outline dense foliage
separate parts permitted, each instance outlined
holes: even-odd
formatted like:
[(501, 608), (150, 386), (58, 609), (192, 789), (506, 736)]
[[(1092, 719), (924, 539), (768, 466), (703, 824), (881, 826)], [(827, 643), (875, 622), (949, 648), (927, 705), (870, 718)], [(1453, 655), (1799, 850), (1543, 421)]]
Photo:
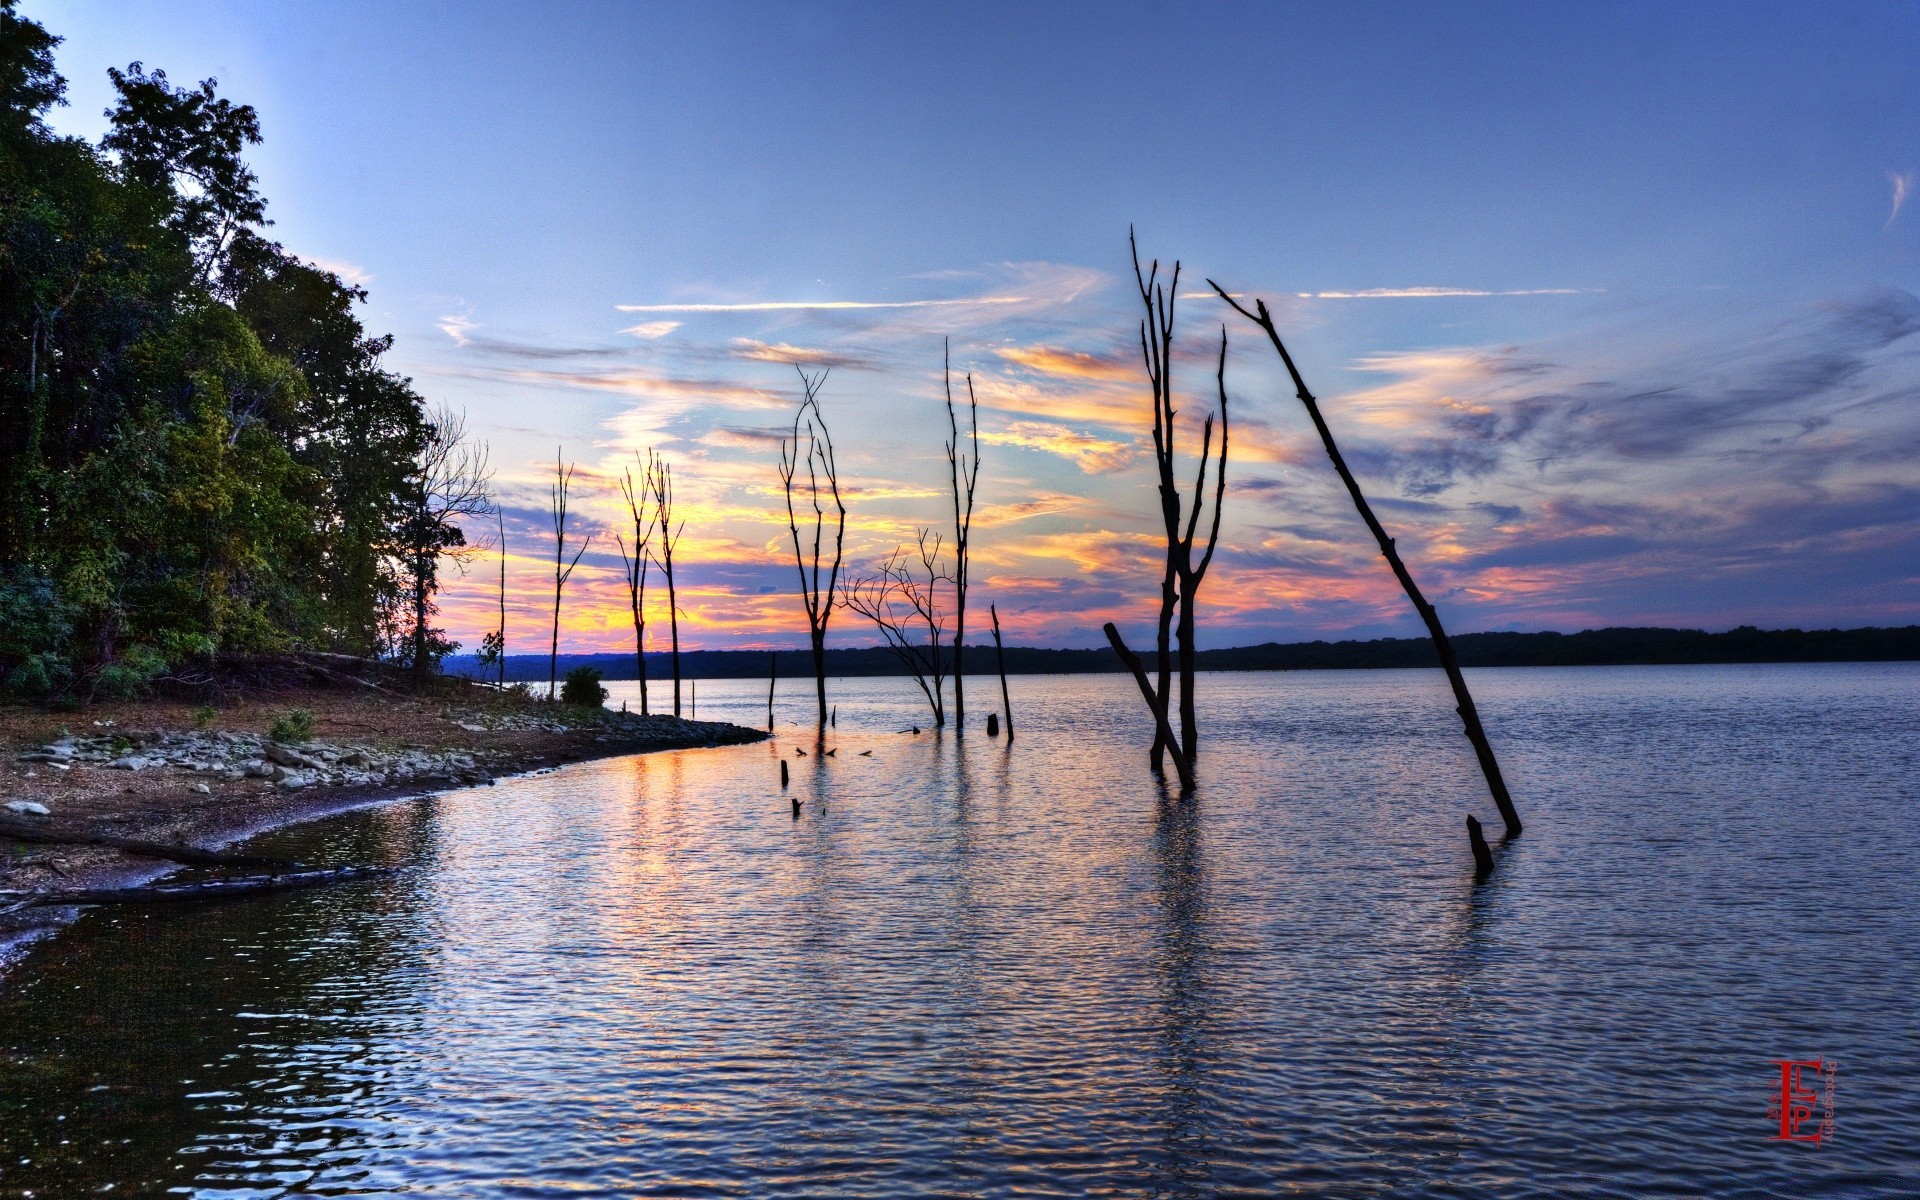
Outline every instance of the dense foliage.
[(54, 134), (43, 118), (64, 97), (51, 55), (58, 39), (0, 0), (0, 687), (15, 693), (130, 691), (155, 675), (219, 653), (308, 648), (406, 656), (412, 643), (404, 523), (420, 507), (417, 459), (431, 432), (411, 383), (380, 365), (391, 339), (367, 334), (354, 311), (366, 294), (265, 238), (265, 205), (242, 151), (261, 138), (255, 111), (218, 96), (214, 80), (183, 89), (138, 63), (110, 73), (118, 98), (100, 144)]

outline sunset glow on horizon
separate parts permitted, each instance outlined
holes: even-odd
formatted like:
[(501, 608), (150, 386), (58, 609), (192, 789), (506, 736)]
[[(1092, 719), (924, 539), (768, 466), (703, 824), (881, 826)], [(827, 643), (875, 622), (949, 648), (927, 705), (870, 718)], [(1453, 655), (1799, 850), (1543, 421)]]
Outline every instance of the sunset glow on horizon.
[[(544, 15), (485, 5), (458, 22), (407, 4), (359, 13), (186, 4), (165, 15), (117, 2), (25, 4), (69, 39), (58, 52), (74, 101), (51, 118), (63, 131), (98, 136), (105, 67), (141, 58), (183, 80), (207, 77), (258, 107), (266, 140), (255, 157), (278, 240), (368, 289), (367, 328), (397, 335), (388, 363), (489, 442), (507, 538), (507, 651), (545, 652), (552, 622), (553, 538), (545, 505), (556, 452), (579, 466), (571, 534), (594, 538), (566, 592), (562, 651), (631, 651), (618, 478), (651, 449), (671, 460), (686, 534), (677, 553), (683, 648), (799, 647), (806, 635), (776, 464), (801, 391), (794, 366), (831, 372), (820, 400), (842, 463), (849, 573), (861, 574), (924, 526), (950, 535), (942, 344), (979, 399), (981, 470), (968, 640), (993, 602), (1013, 643), (1100, 646), (1102, 621), (1144, 631), (1153, 620), (1162, 562), (1128, 225), (1165, 273), (1180, 258), (1177, 383), (1187, 486), (1226, 326), (1232, 445), (1222, 546), (1201, 598), (1203, 646), (1417, 634), (1420, 625), (1355, 515), (1269, 346), (1206, 288), (1265, 298), (1360, 477), (1451, 630), (1892, 625), (1920, 622), (1920, 337), (1915, 212), (1904, 203), (1920, 153), (1920, 105), (1904, 82), (1920, 20), (1899, 7), (1756, 15), (1734, 8), (1363, 10), (1186, 8), (1175, 21), (1122, 9), (582, 8)], [(470, 652), (497, 623), (498, 560), (487, 552), (445, 585), (441, 624)], [(649, 650), (666, 648), (666, 592), (649, 578)], [(832, 645), (873, 645), (873, 631), (839, 612)]]

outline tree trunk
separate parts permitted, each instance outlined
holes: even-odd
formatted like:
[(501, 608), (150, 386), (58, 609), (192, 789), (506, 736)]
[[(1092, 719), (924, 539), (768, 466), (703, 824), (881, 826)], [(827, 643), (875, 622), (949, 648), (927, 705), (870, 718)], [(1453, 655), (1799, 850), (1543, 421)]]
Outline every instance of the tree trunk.
[[(1125, 644), (1116, 626), (1109, 621), (1103, 628), (1116, 653), (1134, 677), (1154, 718), (1161, 738), (1168, 746), (1173, 744), (1173, 734), (1168, 725), (1165, 706), (1155, 696), (1151, 684), (1139, 659)], [(1192, 769), (1183, 755), (1177, 752), (1172, 755), (1175, 768), (1184, 790), (1191, 791), (1195, 785)]]
[[(1171, 630), (1178, 599), (1176, 587), (1176, 575), (1171, 556), (1163, 582), (1162, 602), (1157, 625), (1157, 699), (1163, 710), (1170, 704), (1172, 659), (1171, 654)], [(1163, 770), (1163, 753), (1169, 749), (1178, 750), (1166, 740), (1157, 728), (1151, 754), (1151, 766), (1156, 773)]]
[[(953, 666), (954, 724), (957, 732), (964, 732), (964, 695), (963, 691), (965, 610), (964, 592), (958, 592), (956, 598), (956, 626), (953, 645), (954, 649)], [(939, 652), (936, 644), (935, 653)]]
[(427, 649), (427, 601), (431, 561), (416, 553), (413, 571), (414, 579), (414, 616), (412, 673), (416, 690), (424, 689), (430, 677), (430, 664)]
[(1009, 745), (1014, 737), (1014, 726), (1011, 715), (1010, 700), (1004, 663), (1004, 653), (999, 622), (997, 616), (997, 608), (990, 606), (995, 641), (996, 659), (1003, 697), (1004, 722)]
[(671, 638), (671, 658), (673, 681), (673, 712), (676, 717), (681, 716), (681, 673), (680, 650), (677, 627), (677, 596), (670, 561), (667, 570), (667, 579), (669, 591), (669, 607)]
[(1492, 796), (1502, 816), (1508, 837), (1517, 837), (1523, 827), (1448, 638), (1434, 608), (1427, 603), (1397, 551), (1396, 543), (1379, 522), (1339, 449), (1316, 401), (1283, 343), (1263, 301), (1255, 300), (1257, 313), (1248, 311), (1215, 283), (1214, 288), (1228, 304), (1264, 330), (1281, 359), (1340, 479), (1400, 584), (1428, 629), (1456, 700), (1456, 710), (1473, 747)]
[(1183, 753), (1188, 764), (1195, 763), (1197, 755), (1197, 723), (1195, 685), (1195, 642), (1196, 630), (1195, 595), (1185, 595), (1182, 600), (1178, 625), (1178, 654), (1181, 689), (1180, 708), (1180, 734), (1182, 741), (1177, 751)]
[(557, 645), (560, 620), (562, 584), (557, 578), (555, 590), (554, 614), (550, 647), (550, 669), (549, 700), (554, 699), (557, 693)]
[(818, 725), (821, 730), (825, 729), (828, 718), (825, 659), (824, 630), (814, 630), (811, 634), (812, 651), (816, 680), (818, 711)]

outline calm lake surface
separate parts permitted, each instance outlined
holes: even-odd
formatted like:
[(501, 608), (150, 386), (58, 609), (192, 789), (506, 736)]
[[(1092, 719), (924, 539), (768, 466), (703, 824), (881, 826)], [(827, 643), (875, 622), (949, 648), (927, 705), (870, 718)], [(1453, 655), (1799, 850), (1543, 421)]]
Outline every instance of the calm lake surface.
[[(906, 680), (839, 681), (836, 756), (796, 758), (793, 726), (775, 743), (611, 760), (350, 815), (257, 839), (263, 851), (409, 868), (382, 882), (160, 911), (95, 911), (0, 980), (0, 1194), (592, 1196), (1911, 1196), (1920, 1193), (1920, 664), (1481, 670), (1470, 676), (1528, 827), (1485, 886), (1473, 885), (1463, 815), (1499, 828), (1437, 671), (1206, 675), (1200, 792), (1170, 799), (1146, 775), (1143, 705), (1124, 676), (1015, 678), (1016, 742), (895, 732), (926, 720)], [(1781, 1057), (1838, 1061), (1832, 1143), (1769, 1142)], [(765, 724), (765, 684), (702, 681), (699, 715)], [(805, 718), (801, 684), (782, 684), (781, 719)], [(998, 684), (981, 678), (968, 689), (980, 721)]]

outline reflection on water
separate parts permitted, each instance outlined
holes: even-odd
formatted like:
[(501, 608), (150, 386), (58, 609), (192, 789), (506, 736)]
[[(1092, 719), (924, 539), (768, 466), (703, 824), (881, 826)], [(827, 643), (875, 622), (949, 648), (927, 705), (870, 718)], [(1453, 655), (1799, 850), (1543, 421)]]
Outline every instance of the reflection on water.
[[(0, 988), (0, 1194), (296, 1194), (867, 1196), (1002, 1195), (1911, 1195), (1920, 1172), (1920, 1040), (1914, 812), (1920, 669), (1901, 665), (1477, 672), (1474, 683), (1529, 824), (1488, 885), (1474, 887), (1460, 817), (1486, 805), (1437, 672), (1206, 676), (1211, 731), (1196, 797), (1171, 796), (1143, 771), (1147, 735), (1127, 679), (1015, 679), (1019, 743), (896, 733), (919, 718), (910, 684), (843, 682), (835, 757), (794, 757), (788, 741), (589, 764), (269, 835), (261, 846), (323, 860), (405, 864), (387, 881), (169, 910), (97, 912), (35, 952)], [(1771, 1059), (1838, 1059), (1837, 1144), (1817, 1148), (1768, 1142)], [(701, 716), (764, 722), (764, 685), (706, 681)], [(795, 821), (777, 780), (783, 753), (805, 812)]]

